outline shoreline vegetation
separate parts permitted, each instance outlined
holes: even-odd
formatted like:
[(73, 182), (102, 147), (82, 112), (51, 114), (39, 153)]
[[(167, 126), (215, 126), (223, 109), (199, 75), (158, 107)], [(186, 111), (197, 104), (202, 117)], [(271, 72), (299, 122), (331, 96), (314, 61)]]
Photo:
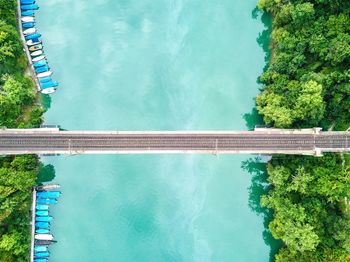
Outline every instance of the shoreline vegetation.
[[(267, 69), (259, 78), (264, 87), (256, 98), (257, 110), (267, 124), (280, 128), (296, 128), (320, 126), (324, 129), (345, 130), (350, 127), (350, 2), (338, 0), (316, 0), (312, 1), (298, 0), (293, 1), (275, 0), (258, 0), (258, 8), (272, 15), (272, 27), (271, 44), (273, 55)], [(350, 197), (350, 159), (348, 155), (334, 154), (327, 154), (320, 158), (305, 156), (273, 156), (267, 167), (269, 185), (267, 194), (261, 197), (261, 207), (272, 209), (273, 213), (272, 219), (269, 224), (269, 230), (275, 239), (282, 240), (282, 247), (275, 256), (275, 261), (350, 261), (350, 207), (348, 201)]]
[[(17, 6), (17, 1), (11, 0), (0, 0), (0, 126), (11, 128), (25, 128), (38, 127), (42, 122), (42, 117), (44, 110), (39, 102), (40, 98), (37, 92), (33, 81), (27, 71), (28, 66), (28, 62), (24, 52), (18, 30), (16, 14)], [(0, 261), (27, 261), (29, 256), (30, 242), (30, 213), (32, 187), (36, 185), (40, 164), (38, 156), (34, 155), (28, 155), (24, 156), (0, 156)]]

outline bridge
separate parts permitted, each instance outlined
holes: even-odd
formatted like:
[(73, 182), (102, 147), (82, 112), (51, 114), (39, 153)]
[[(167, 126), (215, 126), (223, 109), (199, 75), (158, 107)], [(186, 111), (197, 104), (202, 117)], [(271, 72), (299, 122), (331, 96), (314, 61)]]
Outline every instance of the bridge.
[(321, 156), (325, 152), (349, 152), (350, 132), (322, 132), (320, 128), (291, 130), (285, 129), (279, 129), (257, 128), (253, 131), (63, 131), (56, 128), (40, 128), (36, 129), (0, 129), (0, 155), (27, 154), (138, 154), (153, 153), (162, 154), (166, 153), (217, 154), (293, 154)]

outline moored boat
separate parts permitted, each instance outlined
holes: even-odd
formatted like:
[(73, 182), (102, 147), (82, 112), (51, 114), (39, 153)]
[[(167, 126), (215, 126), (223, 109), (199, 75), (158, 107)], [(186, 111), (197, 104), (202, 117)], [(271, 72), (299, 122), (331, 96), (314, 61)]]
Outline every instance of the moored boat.
[(38, 56), (34, 58), (32, 58), (33, 63), (34, 62), (37, 62), (45, 59), (45, 55), (40, 55), (42, 56)]
[(38, 258), (34, 259), (34, 262), (47, 262), (49, 261), (45, 258)]
[(50, 233), (49, 229), (47, 229), (39, 228), (35, 230), (35, 233), (45, 234)]
[(37, 197), (50, 198), (58, 198), (61, 194), (61, 192), (59, 191), (43, 191), (41, 192), (37, 192), (36, 195)]
[(30, 52), (31, 51), (41, 50), (43, 46), (40, 44), (32, 46), (31, 46), (28, 48)]
[(21, 12), (21, 15), (24, 16), (34, 16), (35, 12), (32, 10), (27, 10), (29, 11), (25, 11)]
[(50, 222), (54, 219), (53, 218), (52, 216), (36, 216), (35, 219), (35, 221), (40, 222)]
[(39, 61), (38, 61), (34, 63), (33, 62), (33, 66), (36, 68), (39, 68), (45, 66), (47, 66), (47, 64), (46, 60), (41, 60)]
[(49, 70), (49, 68), (46, 64), (46, 66), (42, 66), (37, 68), (35, 68), (35, 72), (37, 73), (41, 73)]
[(20, 0), (20, 2), (22, 5), (33, 4), (35, 3), (35, 0)]
[(42, 34), (36, 33), (32, 34), (30, 34), (25, 36), (25, 39), (28, 40), (38, 39), (41, 35)]
[(48, 205), (38, 204), (36, 206), (36, 210), (48, 210), (49, 208), (49, 206)]
[(40, 7), (36, 4), (30, 4), (26, 5), (21, 5), (20, 9), (21, 7), (21, 10), (27, 11), (25, 10), (38, 10), (39, 8)]
[(29, 54), (33, 57), (39, 56), (43, 54), (43, 51), (42, 50), (39, 50), (32, 52)]
[(34, 237), (35, 239), (40, 240), (46, 240), (50, 241), (53, 240), (53, 236), (50, 234), (36, 234)]
[(33, 16), (25, 16), (21, 18), (21, 21), (24, 23), (34, 22), (35, 21)]
[(56, 90), (56, 88), (52, 87), (50, 88), (46, 88), (41, 90), (40, 92), (43, 94), (51, 94), (55, 92)]
[(36, 28), (29, 28), (23, 31), (24, 36), (25, 35), (27, 35), (34, 34), (36, 32)]
[(48, 229), (50, 225), (48, 222), (36, 222), (35, 224), (36, 228), (44, 229)]
[(35, 252), (34, 255), (34, 257), (40, 257), (38, 258), (45, 257), (49, 257), (50, 253), (49, 255), (49, 252)]
[(31, 39), (27, 41), (26, 40), (26, 44), (29, 46), (31, 46), (41, 44), (41, 41), (38, 39)]
[(35, 23), (33, 22), (29, 22), (31, 23), (23, 23), (22, 26), (24, 28), (30, 28), (34, 27)]
[[(40, 84), (41, 88), (43, 89), (47, 88), (56, 87), (58, 86), (58, 82), (56, 81), (52, 81), (48, 82)], [(53, 197), (51, 198), (55, 198), (57, 197)]]
[[(44, 83), (52, 81), (52, 78), (50, 77), (46, 77), (39, 79), (39, 81), (40, 83)], [(43, 199), (46, 200), (56, 200), (54, 199)]]
[(37, 77), (39, 78), (48, 77), (46, 76), (51, 76), (52, 74), (52, 72), (51, 71), (47, 71), (42, 73), (37, 74)]
[(45, 245), (39, 245), (41, 246), (38, 245), (36, 246), (34, 246), (34, 251), (37, 252), (44, 252), (48, 251), (48, 247)]
[(46, 211), (37, 211), (34, 213), (38, 216), (48, 216), (49, 212), (45, 210)]

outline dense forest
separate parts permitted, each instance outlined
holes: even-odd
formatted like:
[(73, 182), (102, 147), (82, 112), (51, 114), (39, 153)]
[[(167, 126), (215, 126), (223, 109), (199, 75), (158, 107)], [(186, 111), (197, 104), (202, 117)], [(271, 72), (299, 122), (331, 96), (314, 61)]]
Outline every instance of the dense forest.
[[(0, 0), (0, 127), (36, 127), (41, 124), (42, 119), (43, 109), (37, 102), (37, 96), (32, 79), (26, 74), (27, 62), (17, 29), (16, 8), (17, 1), (12, 0)], [(29, 215), (31, 203), (31, 190), (35, 183), (38, 171), (39, 162), (38, 156), (27, 156), (5, 157), (0, 156), (0, 261), (27, 261), (29, 253), (30, 234)]]
[[(277, 127), (286, 128), (311, 127), (317, 126), (332, 130), (345, 130), (350, 127), (350, 1), (336, 0), (259, 0), (258, 7), (272, 15), (271, 60), (265, 72), (261, 75), (260, 80), (264, 86), (261, 93), (257, 98), (257, 108), (267, 124)], [(261, 205), (273, 209), (273, 217), (269, 225), (269, 229), (274, 237), (283, 241), (283, 246), (275, 256), (275, 261), (350, 261), (350, 159), (348, 155), (328, 154), (321, 158), (296, 156), (274, 156), (268, 165), (268, 180), (270, 184), (269, 193), (261, 198)]]

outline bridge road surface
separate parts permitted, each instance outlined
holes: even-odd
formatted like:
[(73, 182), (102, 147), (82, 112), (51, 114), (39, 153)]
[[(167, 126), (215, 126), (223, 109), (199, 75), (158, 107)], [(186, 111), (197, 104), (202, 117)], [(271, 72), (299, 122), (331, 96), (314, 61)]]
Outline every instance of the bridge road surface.
[(325, 152), (349, 152), (350, 132), (323, 132), (318, 129), (285, 130), (281, 129), (260, 129), (253, 131), (132, 131), (61, 131), (56, 128), (42, 128), (38, 129), (0, 129), (0, 155), (13, 154), (136, 154), (155, 153), (159, 154), (170, 153), (235, 154), (239, 153), (248, 154), (288, 154), (321, 155)]

